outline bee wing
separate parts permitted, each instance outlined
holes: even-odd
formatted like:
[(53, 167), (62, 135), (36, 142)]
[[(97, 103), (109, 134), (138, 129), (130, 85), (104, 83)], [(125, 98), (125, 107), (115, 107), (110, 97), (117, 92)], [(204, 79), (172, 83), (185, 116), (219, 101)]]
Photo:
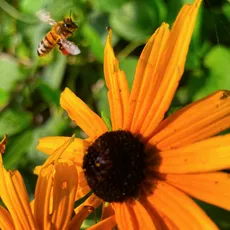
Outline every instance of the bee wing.
[(80, 50), (77, 45), (76, 45), (72, 42), (69, 41), (65, 39), (61, 39), (60, 44), (61, 42), (61, 44), (68, 53), (72, 55), (76, 55), (80, 54), (81, 51)]
[(55, 25), (56, 23), (56, 21), (51, 18), (50, 12), (47, 11), (43, 9), (39, 11), (36, 13), (36, 14), (38, 18), (42, 21), (51, 25)]

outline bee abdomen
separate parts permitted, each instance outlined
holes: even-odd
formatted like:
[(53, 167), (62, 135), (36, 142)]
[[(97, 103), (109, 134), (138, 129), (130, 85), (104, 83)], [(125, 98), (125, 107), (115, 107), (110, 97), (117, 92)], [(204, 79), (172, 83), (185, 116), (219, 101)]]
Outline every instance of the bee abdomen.
[(54, 32), (50, 31), (44, 38), (40, 43), (38, 47), (37, 52), (38, 56), (43, 56), (49, 53), (51, 49), (55, 46), (58, 41), (59, 38)]

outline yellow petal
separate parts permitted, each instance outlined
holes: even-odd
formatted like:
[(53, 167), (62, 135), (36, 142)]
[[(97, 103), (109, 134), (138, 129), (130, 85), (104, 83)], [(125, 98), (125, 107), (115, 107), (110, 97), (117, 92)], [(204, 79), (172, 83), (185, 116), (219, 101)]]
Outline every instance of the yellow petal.
[(155, 129), (162, 120), (171, 103), (180, 80), (183, 73), (187, 54), (195, 23), (197, 14), (201, 0), (196, 0), (194, 4), (190, 5), (185, 5), (179, 13), (168, 38), (167, 43), (163, 52), (162, 58), (159, 64), (160, 66), (160, 70), (155, 77), (161, 79), (154, 98), (152, 98), (152, 103), (150, 108), (148, 108), (148, 113), (146, 116), (140, 131), (145, 137), (151, 137)]
[(61, 93), (60, 103), (62, 107), (62, 108), (66, 110), (70, 118), (91, 138), (95, 138), (98, 137), (104, 133), (108, 130), (105, 124), (101, 118), (96, 114), (79, 98), (70, 90), (67, 88)]
[(76, 167), (72, 164), (62, 163), (57, 163), (55, 166), (55, 172), (53, 186), (53, 209), (52, 218), (51, 223), (52, 221), (52, 226), (56, 229), (66, 229), (67, 225), (71, 218), (73, 213), (74, 208), (75, 196), (77, 188), (77, 184), (78, 180)]
[(135, 201), (130, 202), (116, 203), (111, 203), (112, 206), (115, 212), (115, 216), (117, 224), (118, 224), (118, 228), (130, 230), (133, 229), (156, 229), (155, 224), (153, 220), (154, 218), (150, 215), (153, 213), (149, 213), (142, 204), (138, 201), (133, 200)]
[(143, 206), (144, 206), (148, 213), (151, 217), (152, 218), (156, 229), (162, 230), (177, 229), (175, 224), (168, 218), (157, 210), (153, 206), (146, 198), (145, 196), (139, 196), (138, 200), (140, 201)]
[(15, 227), (15, 229), (36, 229), (36, 225), (34, 219), (30, 206), (29, 198), (22, 178), (19, 172), (17, 171), (10, 172), (6, 171), (2, 163), (2, 157), (0, 153), (0, 190), (1, 198), (3, 202), (9, 211), (13, 220)]
[(131, 230), (135, 229), (135, 226), (137, 226), (137, 221), (135, 217), (131, 211), (131, 209), (129, 205), (127, 205), (127, 202), (124, 202), (120, 203), (113, 203), (111, 204), (115, 212), (115, 216), (117, 224), (118, 224), (118, 228), (121, 229)]
[(112, 229), (115, 227), (116, 227), (116, 225), (115, 216), (113, 215), (109, 217), (88, 228), (86, 229), (89, 230), (99, 230), (106, 229), (104, 230), (109, 229), (107, 230)]
[(114, 211), (111, 205), (109, 204), (108, 206), (105, 202), (102, 207), (102, 211), (101, 220), (105, 219), (113, 215), (114, 215)]
[(196, 198), (204, 201), (218, 206), (225, 209), (230, 210), (230, 175), (226, 173), (215, 172), (213, 173), (191, 174), (182, 174), (178, 175), (174, 174), (170, 174), (166, 175), (167, 182), (178, 188), (183, 191)]
[(147, 198), (151, 203), (154, 207), (178, 225), (179, 229), (194, 230), (192, 229), (201, 230), (207, 229), (211, 230), (218, 229), (217, 227), (199, 206), (182, 192), (164, 182), (159, 181), (157, 184), (155, 189), (152, 195)]
[(157, 90), (162, 79), (160, 78), (163, 76), (156, 76), (159, 74), (161, 67), (159, 62), (163, 57), (163, 53), (169, 34), (168, 24), (163, 23), (160, 27), (152, 36), (147, 43), (140, 57), (137, 65), (136, 72), (132, 89), (130, 97), (129, 106), (129, 112), (126, 117), (125, 129), (130, 129), (133, 133), (138, 132), (141, 128), (144, 119), (147, 114), (150, 107), (153, 102), (153, 98), (156, 96)]
[(80, 228), (83, 222), (88, 216), (88, 215), (94, 211), (94, 208), (93, 208), (89, 206), (80, 206), (82, 207), (78, 208), (76, 215), (74, 216), (70, 222), (69, 221), (68, 228), (66, 229), (71, 230), (81, 229)]
[(82, 224), (82, 223), (87, 217), (90, 213), (91, 213), (97, 208), (101, 205), (102, 201), (102, 200), (93, 194), (80, 205), (74, 210), (76, 214), (69, 224), (68, 227), (69, 230), (72, 230), (79, 229)]
[(78, 211), (79, 210), (80, 210), (82, 206), (85, 207), (91, 207), (93, 210), (97, 208), (101, 205), (103, 201), (94, 194), (93, 194), (89, 196), (81, 205), (76, 208), (75, 207), (75, 212), (77, 215)]
[(50, 229), (51, 227), (51, 215), (52, 211), (50, 206), (51, 202), (52, 189), (53, 185), (53, 181), (54, 165), (49, 165), (44, 169), (40, 171), (36, 186), (35, 194), (34, 207), (34, 214), (36, 221), (38, 225), (41, 229)]
[(112, 46), (112, 30), (109, 30), (109, 32), (106, 43), (105, 47), (104, 56), (104, 73), (105, 77), (106, 85), (108, 89), (108, 98), (109, 102), (110, 110), (112, 125), (113, 130), (117, 130), (123, 128), (124, 120), (125, 116), (127, 112), (127, 108), (129, 96), (129, 90), (127, 80), (124, 71), (119, 70), (119, 63), (117, 59), (115, 57), (114, 52)]
[(225, 169), (230, 167), (230, 134), (227, 135), (214, 137), (183, 147), (173, 150), (166, 151), (160, 152), (160, 167), (155, 169), (163, 173), (190, 173), (207, 172)]
[(162, 220), (165, 226), (166, 227), (161, 229), (163, 229), (170, 230), (168, 229), (173, 230), (178, 230), (180, 229), (174, 221), (173, 221), (162, 213), (160, 212), (158, 212), (161, 217)]
[(90, 192), (91, 189), (90, 188), (88, 185), (87, 181), (84, 174), (83, 170), (78, 168), (78, 188), (76, 194), (75, 200), (77, 200), (83, 197)]
[[(39, 143), (37, 147), (38, 150), (47, 154), (51, 154), (58, 148), (63, 144), (68, 141), (70, 137), (58, 136), (54, 136), (50, 137), (39, 138)], [(88, 139), (84, 140), (79, 138), (75, 138), (71, 144), (66, 148), (65, 152), (74, 153), (81, 153), (85, 151), (85, 149), (87, 149), (90, 143), (89, 144)]]
[[(83, 140), (79, 138), (75, 138), (72, 143), (68, 146), (62, 154), (61, 153), (60, 159), (63, 159), (72, 160), (76, 166), (81, 167), (84, 154), (91, 143), (87, 141), (89, 140)], [(47, 154), (53, 154), (55, 150), (65, 143), (69, 140), (69, 137), (64, 137), (58, 136), (56, 137), (47, 137), (39, 139), (39, 143), (37, 147), (38, 150)]]
[(62, 145), (58, 145), (60, 146), (56, 149), (54, 151), (50, 157), (48, 157), (44, 164), (43, 163), (42, 168), (44, 168), (56, 162), (61, 159), (61, 157), (62, 155), (75, 139), (75, 138), (74, 134), (72, 137), (67, 139)]
[(6, 209), (1, 206), (0, 207), (0, 229), (3, 230), (13, 230), (15, 229), (14, 226), (12, 218), (10, 214)]
[(163, 121), (156, 130), (156, 134), (150, 139), (149, 143), (156, 146), (159, 150), (165, 150), (182, 146), (193, 143), (200, 140), (210, 137), (230, 127), (230, 91), (218, 91), (205, 98), (184, 107), (173, 114)]

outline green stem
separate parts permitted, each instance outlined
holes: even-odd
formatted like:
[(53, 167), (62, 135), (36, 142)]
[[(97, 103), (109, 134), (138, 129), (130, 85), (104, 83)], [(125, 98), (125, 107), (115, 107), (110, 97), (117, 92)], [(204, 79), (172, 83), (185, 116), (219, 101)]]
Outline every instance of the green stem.
[(141, 40), (143, 41), (133, 41), (128, 44), (118, 55), (118, 57), (126, 57), (132, 52), (139, 46), (145, 44), (145, 41)]
[(0, 0), (0, 8), (14, 18), (20, 21), (28, 24), (32, 24), (36, 23), (37, 20), (33, 19), (22, 13), (16, 9), (4, 0)]

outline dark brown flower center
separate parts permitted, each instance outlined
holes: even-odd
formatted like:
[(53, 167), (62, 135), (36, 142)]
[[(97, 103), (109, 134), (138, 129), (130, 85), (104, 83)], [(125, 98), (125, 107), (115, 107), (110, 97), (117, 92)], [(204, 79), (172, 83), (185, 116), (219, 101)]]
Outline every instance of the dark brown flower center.
[(88, 149), (83, 160), (83, 168), (88, 184), (94, 193), (105, 201), (112, 202), (121, 202), (131, 198), (137, 198), (139, 194), (141, 184), (146, 178), (147, 159), (147, 154), (145, 151), (145, 145), (140, 138), (127, 131), (114, 131), (105, 133), (97, 139)]

